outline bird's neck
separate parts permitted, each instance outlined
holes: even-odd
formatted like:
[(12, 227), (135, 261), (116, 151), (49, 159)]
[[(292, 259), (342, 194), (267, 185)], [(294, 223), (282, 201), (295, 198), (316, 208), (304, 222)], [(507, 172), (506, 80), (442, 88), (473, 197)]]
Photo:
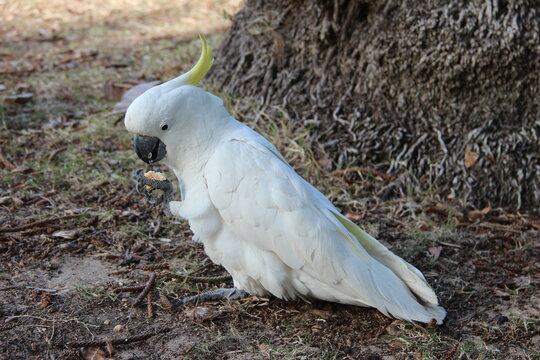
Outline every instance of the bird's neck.
[(201, 182), (205, 166), (208, 161), (225, 138), (232, 130), (240, 124), (233, 117), (229, 117), (213, 124), (204, 123), (196, 124), (197, 128), (191, 129), (190, 136), (184, 136), (182, 140), (171, 146), (171, 155), (166, 162), (169, 167), (173, 169), (180, 182), (185, 184), (186, 187), (192, 187)]

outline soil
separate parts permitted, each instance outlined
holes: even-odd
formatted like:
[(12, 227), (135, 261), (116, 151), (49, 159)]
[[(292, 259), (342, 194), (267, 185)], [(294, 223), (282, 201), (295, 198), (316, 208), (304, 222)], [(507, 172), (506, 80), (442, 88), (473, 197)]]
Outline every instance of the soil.
[[(109, 356), (105, 347), (90, 346), (66, 349), (70, 342), (109, 338), (113, 339), (132, 336), (157, 329), (170, 328), (169, 332), (157, 335), (143, 342), (114, 346), (112, 358), (199, 359), (336, 358), (404, 359), (413, 358), (501, 358), (528, 359), (538, 350), (540, 337), (538, 320), (540, 297), (536, 287), (538, 282), (538, 243), (532, 244), (527, 234), (507, 236), (493, 234), (483, 235), (458, 233), (444, 235), (428, 234), (422, 243), (391, 226), (385, 226), (378, 235), (390, 248), (420, 268), (434, 287), (448, 313), (445, 325), (437, 327), (394, 321), (371, 309), (318, 302), (312, 304), (274, 299), (251, 298), (234, 302), (201, 304), (172, 311), (159, 299), (158, 291), (151, 293), (154, 315), (149, 318), (146, 304), (136, 307), (130, 304), (139, 292), (114, 294), (115, 287), (146, 283), (150, 272), (143, 269), (154, 264), (174, 264), (173, 258), (188, 257), (189, 262), (208, 265), (197, 275), (221, 275), (223, 270), (209, 263), (200, 246), (192, 242), (189, 237), (170, 229), (171, 242), (150, 238), (148, 245), (132, 255), (149, 260), (128, 262), (123, 255), (104, 257), (103, 253), (116, 255), (110, 246), (94, 247), (88, 243), (108, 240), (106, 235), (98, 235), (111, 225), (100, 221), (86, 235), (73, 240), (55, 238), (45, 234), (23, 240), (14, 235), (4, 234), (2, 240), (1, 279), (2, 358), (16, 359), (37, 358), (69, 358), (97, 351), (103, 358)], [(231, 284), (199, 284), (193, 289), (182, 288), (181, 282), (158, 281), (159, 292), (173, 302), (177, 298)], [(436, 261), (424, 246), (440, 245), (440, 254)], [(29, 286), (58, 290), (48, 293), (12, 286)], [(50, 250), (44, 257), (39, 245), (48, 241)], [(44, 305), (44, 294), (50, 294), (49, 303)], [(137, 221), (151, 221), (151, 216), (144, 216)], [(113, 330), (118, 324), (123, 328), (118, 334)], [(182, 269), (177, 261), (175, 269)]]

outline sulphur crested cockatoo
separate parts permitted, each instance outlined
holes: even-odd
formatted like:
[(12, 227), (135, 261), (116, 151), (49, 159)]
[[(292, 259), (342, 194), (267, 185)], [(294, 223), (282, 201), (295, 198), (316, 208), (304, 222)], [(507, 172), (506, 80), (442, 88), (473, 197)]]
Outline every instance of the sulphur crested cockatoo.
[(299, 176), (274, 146), (258, 133), (233, 118), (224, 107), (221, 99), (196, 86), (210, 68), (213, 62), (211, 50), (202, 36), (202, 54), (196, 65), (189, 72), (143, 93), (129, 106), (125, 118), (126, 129), (135, 134), (133, 141), (138, 156), (147, 163), (162, 161), (170, 167), (178, 178), (183, 199), (169, 203), (171, 214), (188, 220), (196, 241), (202, 242), (206, 253), (213, 262), (222, 265), (233, 277), (234, 287), (195, 296), (179, 303), (224, 297), (231, 299), (252, 295), (265, 296), (270, 294), (282, 299), (317, 299), (346, 304), (374, 307), (386, 315), (401, 319), (442, 323), (446, 312), (438, 304), (438, 299), (420, 271), (391, 252), (387, 248), (342, 215), (325, 196)]

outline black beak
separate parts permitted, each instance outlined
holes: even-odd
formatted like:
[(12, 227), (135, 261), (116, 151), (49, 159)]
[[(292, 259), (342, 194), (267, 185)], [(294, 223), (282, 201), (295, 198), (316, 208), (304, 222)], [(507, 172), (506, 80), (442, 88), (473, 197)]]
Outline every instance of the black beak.
[(135, 135), (132, 140), (136, 153), (140, 159), (149, 164), (157, 162), (163, 159), (166, 155), (166, 147), (164, 143), (158, 138), (154, 137), (143, 136), (139, 136)]

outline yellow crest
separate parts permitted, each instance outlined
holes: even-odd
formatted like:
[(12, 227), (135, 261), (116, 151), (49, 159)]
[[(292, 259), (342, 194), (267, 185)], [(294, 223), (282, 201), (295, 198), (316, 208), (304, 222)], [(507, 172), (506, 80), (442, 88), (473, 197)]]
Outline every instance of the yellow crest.
[(197, 85), (211, 68), (213, 63), (212, 50), (208, 45), (204, 36), (199, 32), (199, 37), (201, 41), (202, 46), (200, 58), (194, 67), (189, 71), (189, 75), (186, 81), (186, 84)]

